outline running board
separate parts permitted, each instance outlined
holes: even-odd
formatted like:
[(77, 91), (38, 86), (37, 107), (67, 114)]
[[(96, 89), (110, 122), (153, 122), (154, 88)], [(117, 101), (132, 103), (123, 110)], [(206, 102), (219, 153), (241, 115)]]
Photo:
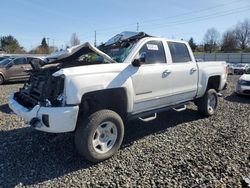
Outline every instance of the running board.
[(157, 113), (154, 113), (154, 115), (150, 117), (145, 118), (139, 117), (140, 120), (144, 122), (148, 122), (153, 120), (157, 118)]
[(186, 105), (182, 106), (184, 107), (176, 108), (174, 108), (172, 109), (178, 112), (180, 112), (186, 110)]

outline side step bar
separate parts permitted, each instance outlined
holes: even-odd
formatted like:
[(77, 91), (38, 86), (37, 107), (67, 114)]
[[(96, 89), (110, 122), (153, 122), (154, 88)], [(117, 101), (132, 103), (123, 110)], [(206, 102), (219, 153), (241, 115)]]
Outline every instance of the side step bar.
[(186, 105), (190, 103), (188, 102), (184, 102), (182, 103), (177, 105), (173, 105), (164, 107), (158, 109), (154, 109), (144, 112), (132, 114), (129, 114), (127, 119), (129, 120), (133, 120), (138, 119), (144, 122), (152, 121), (153, 120), (157, 118), (157, 113), (158, 113), (169, 110), (173, 109), (178, 112), (181, 111), (185, 110), (186, 109)]
[(146, 117), (146, 118), (139, 117), (140, 120), (144, 122), (148, 122), (153, 120), (157, 118), (157, 113), (154, 113), (154, 115), (150, 117)]
[(182, 106), (184, 107), (176, 108), (174, 108), (172, 109), (178, 112), (180, 112), (186, 110), (186, 105)]

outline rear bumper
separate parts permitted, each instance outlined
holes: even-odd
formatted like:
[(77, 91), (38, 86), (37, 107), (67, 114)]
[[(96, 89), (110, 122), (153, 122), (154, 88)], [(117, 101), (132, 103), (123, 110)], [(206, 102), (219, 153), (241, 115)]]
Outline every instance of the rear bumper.
[(78, 114), (79, 108), (78, 106), (62, 107), (42, 107), (38, 105), (37, 105), (32, 109), (30, 110), (26, 108), (17, 102), (13, 97), (13, 95), (9, 95), (9, 106), (16, 114), (20, 116), (33, 127), (37, 130), (54, 133), (70, 132), (75, 130)]

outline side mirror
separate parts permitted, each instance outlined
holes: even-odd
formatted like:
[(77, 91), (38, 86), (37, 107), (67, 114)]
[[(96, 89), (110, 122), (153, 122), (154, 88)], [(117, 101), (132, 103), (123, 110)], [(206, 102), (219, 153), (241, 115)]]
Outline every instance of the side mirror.
[(136, 67), (140, 67), (142, 64), (146, 62), (146, 52), (142, 52), (141, 54), (140, 52), (140, 57), (138, 59), (134, 59), (134, 62), (133, 60), (132, 65)]

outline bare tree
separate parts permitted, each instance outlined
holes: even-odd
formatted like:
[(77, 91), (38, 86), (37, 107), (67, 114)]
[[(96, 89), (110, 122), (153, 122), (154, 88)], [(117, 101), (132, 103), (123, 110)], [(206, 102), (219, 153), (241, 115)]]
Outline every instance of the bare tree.
[(77, 33), (73, 33), (71, 37), (71, 46), (75, 46), (80, 44), (80, 41), (76, 34)]
[(247, 19), (242, 22), (239, 22), (237, 25), (235, 30), (237, 39), (239, 43), (241, 49), (244, 50), (247, 48), (250, 42), (250, 19)]
[(215, 28), (211, 28), (209, 29), (208, 29), (204, 36), (204, 45), (205, 51), (209, 51), (210, 53), (215, 50), (216, 50), (219, 45), (219, 42), (220, 34)]
[(236, 34), (235, 30), (227, 30), (223, 35), (222, 40), (221, 51), (228, 52), (232, 52), (236, 50), (238, 45), (237, 37)]

